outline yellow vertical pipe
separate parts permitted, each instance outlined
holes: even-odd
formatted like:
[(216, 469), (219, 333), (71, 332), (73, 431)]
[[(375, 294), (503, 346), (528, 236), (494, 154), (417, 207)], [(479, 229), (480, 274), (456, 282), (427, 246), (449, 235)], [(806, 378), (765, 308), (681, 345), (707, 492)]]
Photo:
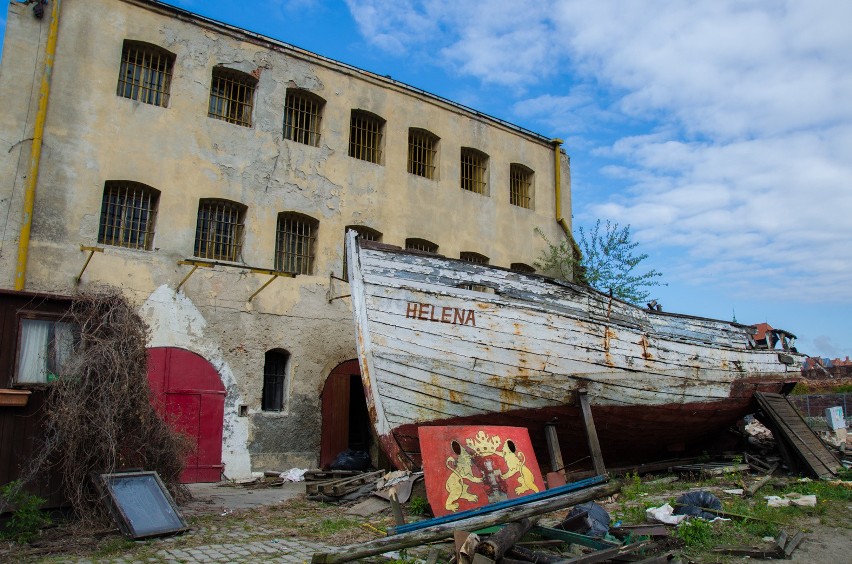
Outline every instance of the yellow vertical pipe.
[(34, 130), (29, 170), (26, 181), (22, 217), (22, 224), (20, 229), (15, 287), (16, 290), (23, 290), (25, 286), (31, 228), (35, 197), (47, 110), (47, 106), (57, 41), (59, 16), (61, 0), (54, 0), (46, 49), (42, 78), (39, 91), (39, 101)]
[(556, 138), (550, 140), (554, 148), (554, 161), (555, 203), (555, 211), (556, 221), (573, 242), (573, 238), (566, 222), (562, 214), (561, 203), (561, 165), (560, 150), (563, 140)]

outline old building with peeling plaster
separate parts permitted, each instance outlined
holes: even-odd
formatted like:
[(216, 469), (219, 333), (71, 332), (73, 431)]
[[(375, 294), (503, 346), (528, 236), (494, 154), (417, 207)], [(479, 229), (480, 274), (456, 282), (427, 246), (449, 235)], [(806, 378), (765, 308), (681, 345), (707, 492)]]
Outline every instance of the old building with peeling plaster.
[[(34, 16), (32, 3), (10, 2), (0, 72), (0, 191), (0, 216), (3, 220), (1, 282), (3, 290), (67, 296), (79, 289), (104, 284), (120, 286), (150, 326), (151, 382), (200, 445), (189, 481), (247, 477), (252, 471), (316, 466), (346, 447), (369, 448), (370, 438), (362, 408), (343, 252), (344, 231), (349, 227), (388, 244), (413, 247), (508, 268), (530, 268), (546, 245), (535, 229), (556, 242), (570, 229), (570, 165), (558, 142), (401, 83), (268, 38), (150, 0), (66, 0), (48, 2), (43, 19)], [(10, 364), (7, 386), (26, 388), (37, 376), (24, 376), (20, 351)], [(18, 336), (26, 329), (16, 317)]]

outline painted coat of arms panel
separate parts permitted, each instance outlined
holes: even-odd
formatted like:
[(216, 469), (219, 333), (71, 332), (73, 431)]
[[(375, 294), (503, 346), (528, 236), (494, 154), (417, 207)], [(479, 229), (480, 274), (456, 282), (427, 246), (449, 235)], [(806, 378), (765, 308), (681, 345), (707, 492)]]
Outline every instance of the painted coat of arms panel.
[(418, 429), (422, 455), (427, 495), (435, 517), (472, 509), (501, 501), (535, 493), (545, 489), (539, 466), (532, 448), (527, 429), (523, 428), (494, 426), (426, 426)]

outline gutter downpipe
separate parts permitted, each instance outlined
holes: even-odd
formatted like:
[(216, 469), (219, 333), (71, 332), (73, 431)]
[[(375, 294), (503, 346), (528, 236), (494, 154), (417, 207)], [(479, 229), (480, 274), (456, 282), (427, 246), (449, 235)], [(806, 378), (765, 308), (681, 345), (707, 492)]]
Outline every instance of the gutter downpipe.
[[(553, 146), (553, 181), (556, 188), (556, 221), (565, 233), (565, 235), (571, 243), (571, 248), (574, 252), (574, 257), (576, 261), (583, 255), (580, 251), (580, 247), (571, 232), (571, 229), (562, 214), (562, 160), (560, 157), (560, 149), (563, 143), (562, 139), (554, 138), (549, 141)], [(575, 267), (574, 274), (574, 280), (576, 283), (579, 275)]]
[(43, 140), (48, 100), (56, 50), (61, 0), (54, 0), (44, 62), (43, 73), (39, 91), (39, 101), (34, 130), (29, 170), (25, 187), (22, 217), (22, 224), (20, 229), (16, 272), (15, 277), (15, 290), (23, 290), (25, 286), (31, 228), (35, 197)]
[(561, 167), (560, 148), (564, 141), (558, 138), (551, 139), (554, 150), (554, 171), (555, 193), (555, 211), (556, 221), (568, 238), (576, 255), (580, 256), (580, 251), (568, 225), (562, 214), (561, 197)]

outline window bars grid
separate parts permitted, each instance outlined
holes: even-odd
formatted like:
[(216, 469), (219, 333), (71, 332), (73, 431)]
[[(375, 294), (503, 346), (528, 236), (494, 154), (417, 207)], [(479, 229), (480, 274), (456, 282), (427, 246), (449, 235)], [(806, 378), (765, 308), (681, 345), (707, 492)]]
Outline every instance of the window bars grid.
[(312, 218), (294, 214), (280, 214), (277, 229), (275, 266), (276, 270), (298, 274), (313, 274), (316, 233), (318, 226), (318, 222)]
[(216, 260), (237, 261), (240, 256), (242, 243), (244, 206), (236, 203), (222, 200), (203, 200), (199, 206), (194, 253), (196, 257)]
[(158, 193), (149, 187), (133, 183), (122, 183), (108, 182), (104, 190), (99, 228), (98, 242), (102, 244), (147, 250), (152, 249), (153, 231)]
[[(472, 263), (485, 265), (489, 264), (489, 258), (476, 252), (460, 252), (460, 260)], [(487, 291), (487, 287), (475, 284), (461, 285), (461, 287), (468, 290), (478, 291), (482, 292)]]
[(431, 242), (423, 239), (410, 238), (406, 240), (405, 246), (406, 250), (413, 250), (426, 252), (431, 253), (437, 253), (439, 248), (437, 244)]
[(486, 194), (486, 173), (487, 155), (480, 152), (468, 149), (462, 149), (461, 156), (461, 172), (460, 176), (461, 184), (461, 188), (473, 192), (484, 195)]
[(437, 138), (431, 134), (425, 131), (411, 129), (409, 133), (408, 156), (408, 172), (429, 179), (435, 179), (437, 144)]
[(251, 127), (251, 120), (253, 108), (253, 99), (256, 81), (253, 77), (239, 72), (226, 69), (214, 69), (212, 74), (208, 116), (242, 126)]
[(510, 204), (525, 208), (530, 208), (531, 196), (531, 182), (532, 172), (525, 167), (514, 164), (510, 166)]
[(511, 263), (510, 270), (521, 273), (533, 274), (537, 270), (533, 267), (524, 263)]
[(313, 146), (319, 146), (321, 126), (321, 113), (325, 102), (306, 93), (297, 91), (288, 91), (286, 95), (283, 138)]
[(164, 107), (168, 106), (173, 57), (170, 53), (160, 50), (153, 46), (126, 44), (123, 50), (117, 89), (117, 95), (145, 103)]
[(382, 123), (379, 118), (365, 114), (366, 113), (353, 112), (351, 118), (349, 152), (349, 156), (373, 163), (380, 164), (382, 155), (381, 155)]

